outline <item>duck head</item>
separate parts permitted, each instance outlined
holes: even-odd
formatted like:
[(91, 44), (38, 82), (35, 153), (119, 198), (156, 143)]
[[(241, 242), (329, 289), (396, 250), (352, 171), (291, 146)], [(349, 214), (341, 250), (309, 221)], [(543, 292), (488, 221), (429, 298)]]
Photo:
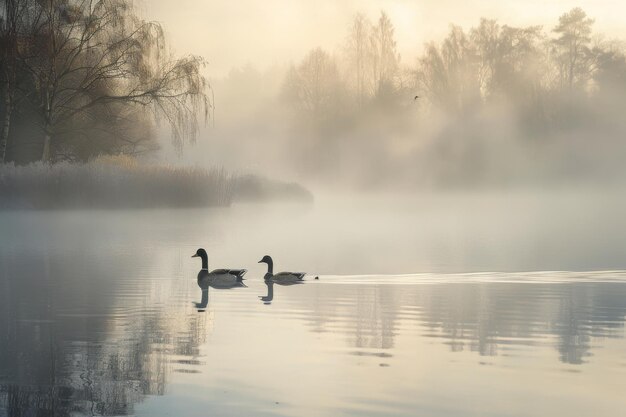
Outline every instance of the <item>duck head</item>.
[(266, 263), (268, 266), (268, 271), (269, 273), (273, 273), (273, 261), (271, 257), (269, 255), (265, 255), (258, 263)]
[(208, 258), (207, 253), (203, 248), (199, 248), (196, 253), (192, 256), (192, 258), (199, 257), (202, 259), (202, 268), (204, 269), (208, 269)]

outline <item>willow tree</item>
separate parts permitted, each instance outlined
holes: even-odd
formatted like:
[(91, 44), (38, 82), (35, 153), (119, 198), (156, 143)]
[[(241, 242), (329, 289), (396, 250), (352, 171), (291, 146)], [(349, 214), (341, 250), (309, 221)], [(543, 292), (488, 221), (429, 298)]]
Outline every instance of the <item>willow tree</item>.
[(21, 27), (21, 19), (25, 11), (26, 2), (22, 0), (4, 0), (0, 10), (0, 78), (2, 102), (2, 120), (0, 128), (0, 163), (4, 162), (6, 151), (14, 102), (17, 78), (17, 53), (18, 37)]
[[(207, 118), (211, 104), (206, 93), (208, 85), (202, 73), (204, 59), (194, 56), (173, 59), (166, 48), (163, 31), (158, 23), (142, 20), (136, 14), (131, 0), (32, 0), (37, 12), (33, 14), (36, 23), (21, 57), (33, 81), (34, 88), (29, 96), (37, 108), (43, 136), (42, 160), (49, 161), (65, 146), (71, 152), (77, 141), (93, 141), (102, 135), (134, 142), (127, 129), (145, 122), (147, 116), (153, 116), (156, 121), (165, 120), (170, 126), (174, 143), (180, 147), (186, 141), (193, 141), (197, 137), (199, 117)], [(84, 133), (97, 126), (100, 135)]]

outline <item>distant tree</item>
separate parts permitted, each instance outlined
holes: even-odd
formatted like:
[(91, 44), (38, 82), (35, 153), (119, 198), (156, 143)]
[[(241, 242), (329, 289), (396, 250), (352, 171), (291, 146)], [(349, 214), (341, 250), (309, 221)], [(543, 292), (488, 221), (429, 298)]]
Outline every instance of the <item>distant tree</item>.
[(480, 88), (483, 95), (489, 94), (493, 92), (493, 81), (501, 66), (502, 55), (501, 34), (502, 30), (499, 24), (494, 20), (482, 18), (478, 27), (470, 30), (470, 38), (476, 52), (478, 77)]
[(381, 12), (378, 22), (372, 29), (370, 39), (371, 43), (370, 56), (370, 68), (372, 80), (372, 90), (373, 94), (378, 94), (384, 86), (392, 84), (399, 70), (399, 62), (400, 58), (397, 50), (394, 32), (395, 28), (385, 12)]
[(320, 121), (334, 116), (334, 112), (338, 107), (341, 91), (341, 82), (336, 62), (327, 52), (320, 48), (315, 48), (309, 52), (298, 66), (292, 67), (288, 74), (284, 89), (284, 96), (309, 118), (313, 120)]
[(584, 86), (587, 81), (591, 78), (590, 69), (590, 64), (593, 60), (590, 46), (591, 42), (592, 28), (594, 20), (588, 17), (586, 13), (580, 8), (575, 8), (559, 17), (559, 24), (552, 30), (559, 36), (553, 41), (555, 57), (559, 70), (559, 79), (562, 87), (566, 86), (571, 92), (575, 85)]
[(594, 79), (599, 95), (616, 97), (620, 99), (626, 99), (626, 52), (621, 45), (609, 44), (596, 50), (597, 56), (596, 70), (594, 72)]
[(367, 87), (369, 74), (367, 72), (368, 60), (371, 55), (370, 48), (370, 38), (372, 30), (372, 24), (363, 14), (359, 13), (354, 18), (349, 33), (345, 50), (346, 52), (349, 70), (349, 77), (354, 84), (358, 106), (363, 107), (367, 94), (368, 96)]
[(475, 47), (462, 29), (462, 28), (452, 25), (449, 33), (440, 46), (433, 43), (427, 45), (425, 54), (418, 61), (417, 78), (419, 87), (426, 92), (429, 100), (438, 107), (452, 114), (463, 114), (476, 104), (481, 98), (481, 85), (478, 62)]
[(480, 26), (470, 29), (470, 38), (477, 62), (477, 75), (482, 97), (487, 98), (496, 95), (503, 95), (513, 100), (524, 97), (534, 89), (541, 80), (539, 66), (543, 60), (541, 27), (537, 26), (521, 28), (506, 26), (500, 26), (495, 20), (481, 19)]

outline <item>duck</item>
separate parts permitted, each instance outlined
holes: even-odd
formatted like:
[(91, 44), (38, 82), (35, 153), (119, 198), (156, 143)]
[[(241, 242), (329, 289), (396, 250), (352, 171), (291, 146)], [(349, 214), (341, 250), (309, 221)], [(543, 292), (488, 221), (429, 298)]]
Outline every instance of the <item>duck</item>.
[(264, 277), (265, 281), (270, 281), (277, 284), (282, 285), (290, 285), (303, 283), (303, 279), (306, 273), (302, 272), (281, 272), (274, 274), (273, 271), (273, 261), (270, 255), (265, 255), (258, 263), (266, 263), (268, 266), (268, 271)]
[(201, 247), (191, 258), (200, 257), (202, 261), (202, 268), (199, 272), (197, 278), (198, 286), (203, 289), (210, 287), (218, 289), (226, 289), (245, 286), (243, 283), (244, 278), (243, 278), (247, 271), (246, 269), (216, 269), (209, 272), (208, 265), (208, 259), (207, 252)]

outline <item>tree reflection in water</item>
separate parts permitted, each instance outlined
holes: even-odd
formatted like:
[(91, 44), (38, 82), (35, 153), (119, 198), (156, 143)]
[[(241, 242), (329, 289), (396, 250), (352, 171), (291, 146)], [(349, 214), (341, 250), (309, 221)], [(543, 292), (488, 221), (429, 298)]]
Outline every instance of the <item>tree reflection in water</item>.
[[(129, 278), (132, 262), (121, 262), (119, 267), (100, 268), (97, 262), (85, 266), (85, 276), (66, 275), (65, 260), (44, 257), (16, 258), (4, 263), (2, 301), (0, 309), (0, 410), (5, 409), (8, 416), (133, 415), (133, 407), (147, 395), (163, 395), (171, 371), (184, 371), (185, 363), (197, 360), (200, 346), (205, 340), (209, 315), (198, 313), (190, 304), (171, 301), (185, 293), (187, 287), (179, 288), (179, 280), (154, 281)], [(120, 274), (111, 278), (111, 271)]]

